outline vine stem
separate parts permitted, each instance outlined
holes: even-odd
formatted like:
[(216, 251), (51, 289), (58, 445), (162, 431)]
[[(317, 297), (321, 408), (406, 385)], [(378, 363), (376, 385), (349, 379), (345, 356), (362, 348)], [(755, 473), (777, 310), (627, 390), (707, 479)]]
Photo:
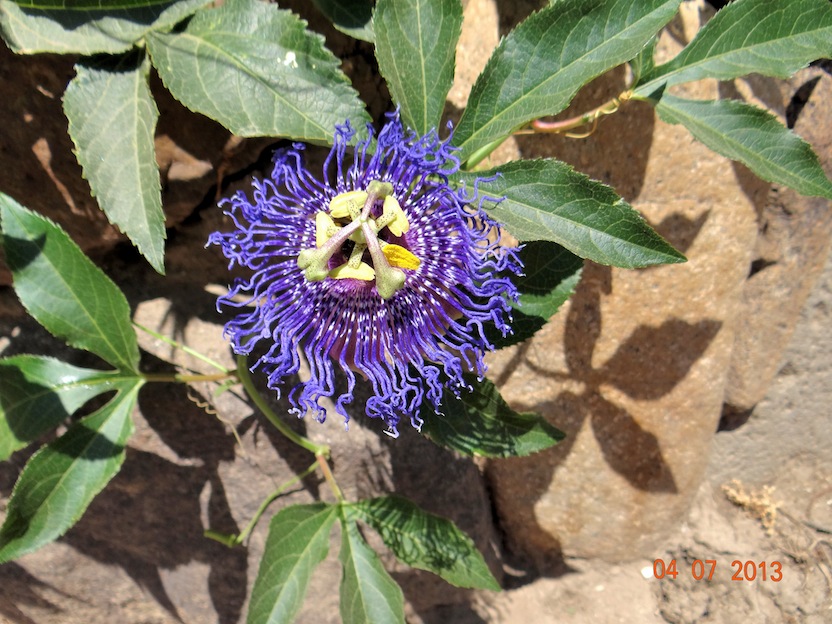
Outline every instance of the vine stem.
[(317, 457), (329, 457), (331, 448), (327, 445), (319, 445), (291, 430), (274, 412), (261, 394), (257, 390), (249, 373), (247, 362), (245, 355), (237, 355), (238, 366), (236, 374), (247, 394), (258, 408), (277, 429), (284, 436), (297, 445), (311, 452)]
[(154, 374), (146, 373), (141, 375), (146, 382), (160, 382), (183, 383), (221, 381), (237, 376), (237, 371), (230, 370), (223, 373), (211, 374)]
[[(595, 108), (580, 115), (559, 121), (548, 122), (540, 119), (535, 120), (527, 127), (514, 132), (515, 135), (523, 135), (545, 133), (563, 134), (571, 138), (585, 138), (591, 135), (596, 129), (600, 119), (604, 116), (617, 112), (624, 103), (631, 99), (632, 91), (628, 90)], [(592, 126), (587, 132), (577, 133), (571, 131), (590, 125)]]
[(148, 334), (174, 347), (199, 359), (224, 373), (234, 373), (232, 371), (221, 364), (199, 352), (189, 347), (140, 324), (133, 320), (132, 323), (135, 327)]
[(204, 536), (224, 544), (225, 545), (231, 547), (239, 545), (243, 543), (254, 528), (263, 514), (270, 505), (288, 489), (315, 471), (318, 466), (319, 459), (303, 472), (299, 474), (279, 487), (263, 501), (246, 527), (243, 531), (236, 535), (227, 535), (209, 529), (204, 532)]

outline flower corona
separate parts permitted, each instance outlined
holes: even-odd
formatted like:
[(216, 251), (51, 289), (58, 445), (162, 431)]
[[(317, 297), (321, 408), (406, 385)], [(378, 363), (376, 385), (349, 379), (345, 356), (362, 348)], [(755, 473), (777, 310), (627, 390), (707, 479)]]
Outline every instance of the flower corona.
[[(252, 368), (266, 373), (269, 387), (279, 390), (301, 370), (301, 353), (308, 364), (307, 380), (296, 382), (287, 395), (292, 411), (301, 417), (309, 411), (321, 422), (327, 415), (320, 399), (333, 398), (336, 411), (348, 420), (346, 406), (353, 401), (358, 375), (368, 380), (373, 392), (366, 405), (367, 416), (384, 419), (389, 434), (397, 436), (399, 420), (404, 416), (420, 429), (425, 406), (438, 413), (445, 387), (458, 396), (467, 387), (462, 373), (484, 374), (483, 352), (492, 348), (485, 334), (489, 324), (504, 334), (510, 332), (510, 304), (518, 295), (511, 278), (522, 270), (515, 248), (502, 245), (496, 225), (483, 211), (477, 189), (454, 188), (449, 178), (460, 168), (452, 146), (433, 131), (422, 137), (404, 128), (397, 114), (391, 114), (375, 140), (372, 128), (348, 158), (348, 145), (356, 134), (348, 123), (337, 127), (321, 181), (304, 166), (301, 143), (276, 152), (271, 178), (254, 181), (253, 202), (242, 192), (223, 202), (235, 227), (230, 233), (214, 232), (208, 242), (218, 245), (231, 263), (254, 271), (249, 279), (236, 279), (228, 294), (219, 298), (218, 305), (240, 309), (239, 314), (224, 326), (237, 354), (250, 354), (261, 342), (267, 347)], [(344, 372), (346, 387), (336, 389), (337, 371)]]

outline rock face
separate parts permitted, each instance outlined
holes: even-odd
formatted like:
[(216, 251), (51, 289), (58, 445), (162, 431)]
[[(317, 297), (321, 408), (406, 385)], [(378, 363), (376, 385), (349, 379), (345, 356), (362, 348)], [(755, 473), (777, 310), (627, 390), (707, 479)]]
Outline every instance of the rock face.
[[(790, 339), (801, 309), (820, 273), (828, 253), (832, 234), (832, 212), (826, 199), (815, 197), (805, 197), (786, 187), (772, 187), (760, 211), (758, 235), (750, 275), (743, 288), (743, 305), (737, 330), (725, 398), (729, 411), (726, 415), (725, 427), (735, 426), (739, 422), (731, 419), (731, 414), (747, 412), (762, 400), (781, 363), (781, 356)], [(812, 144), (828, 175), (832, 173), (832, 124), (830, 120), (828, 103), (832, 97), (832, 79), (820, 68), (812, 68), (801, 72), (782, 85), (783, 99), (778, 113), (799, 135)]]

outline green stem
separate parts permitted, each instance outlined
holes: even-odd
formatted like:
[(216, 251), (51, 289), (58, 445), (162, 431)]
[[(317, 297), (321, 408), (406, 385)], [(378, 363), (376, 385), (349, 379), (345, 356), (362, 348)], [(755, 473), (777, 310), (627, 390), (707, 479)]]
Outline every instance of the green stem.
[(209, 382), (216, 381), (221, 381), (235, 377), (238, 371), (231, 370), (223, 373), (211, 374), (168, 374), (164, 373), (158, 374), (152, 374), (146, 373), (141, 375), (146, 382), (188, 383), (205, 381)]
[(237, 376), (247, 394), (259, 409), (278, 430), (282, 434), (292, 442), (318, 456), (328, 457), (330, 453), (329, 445), (317, 445), (310, 440), (294, 432), (275, 414), (261, 394), (257, 390), (249, 373), (247, 362), (245, 355), (237, 355), (237, 361), (238, 365)]
[(467, 171), (474, 171), (478, 164), (486, 158), (504, 142), (508, 137), (506, 136), (484, 146), (473, 153), (464, 164), (463, 169)]
[(210, 530), (204, 531), (204, 536), (224, 544), (225, 545), (231, 547), (242, 544), (247, 538), (256, 525), (263, 514), (269, 506), (289, 488), (299, 482), (314, 471), (319, 465), (317, 461), (303, 472), (282, 485), (264, 500), (244, 530), (237, 535), (229, 535)]
[(225, 373), (231, 372), (228, 368), (195, 350), (187, 346), (142, 325), (132, 320), (132, 324), (137, 328), (152, 336), (205, 362), (215, 368)]

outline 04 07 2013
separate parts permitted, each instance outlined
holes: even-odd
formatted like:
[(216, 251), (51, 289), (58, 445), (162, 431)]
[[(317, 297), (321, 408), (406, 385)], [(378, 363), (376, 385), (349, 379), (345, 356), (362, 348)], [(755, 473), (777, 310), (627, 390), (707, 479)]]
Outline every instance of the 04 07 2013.
[[(731, 581), (764, 581), (779, 582), (783, 577), (782, 563), (778, 561), (766, 562), (767, 561), (741, 560), (736, 559), (731, 562)], [(676, 559), (665, 560), (660, 558), (653, 561), (653, 578), (658, 579), (670, 578), (675, 579), (681, 574), (683, 574), (688, 562), (677, 563)], [(696, 559), (690, 565), (689, 572), (691, 577), (698, 581), (703, 580), (712, 581), (717, 568), (717, 560), (711, 559), (700, 560)]]

